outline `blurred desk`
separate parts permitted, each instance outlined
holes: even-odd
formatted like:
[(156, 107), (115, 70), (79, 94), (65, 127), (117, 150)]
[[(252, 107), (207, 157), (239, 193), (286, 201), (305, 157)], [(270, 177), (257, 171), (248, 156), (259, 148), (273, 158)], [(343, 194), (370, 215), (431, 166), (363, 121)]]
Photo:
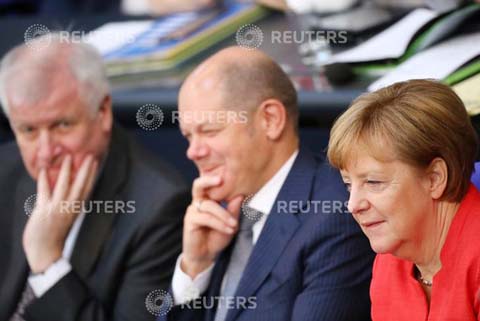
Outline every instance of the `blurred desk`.
[[(12, 47), (23, 42), (25, 30), (35, 23), (44, 24), (51, 30), (66, 30), (88, 32), (107, 22), (129, 20), (133, 18), (122, 16), (81, 16), (79, 17), (57, 17), (53, 18), (45, 17), (3, 18), (0, 22), (0, 28), (3, 32), (0, 44), (0, 55), (2, 55)], [(299, 102), (302, 123), (327, 127), (350, 103), (356, 97), (363, 92), (367, 84), (355, 84), (347, 88), (327, 88), (321, 91), (299, 89)], [(114, 88), (112, 94), (115, 114), (127, 127), (135, 126), (135, 112), (144, 104), (151, 103), (166, 109), (176, 109), (177, 105), (178, 86), (169, 87), (152, 85), (140, 86), (134, 84), (118, 88)], [(301, 62), (297, 49), (297, 44), (293, 43), (271, 44), (266, 36), (260, 49), (266, 52), (287, 69), (291, 69), (294, 77), (297, 72), (301, 73), (303, 78), (307, 79), (313, 74)], [(267, 34), (274, 30), (286, 30), (290, 28), (285, 17), (280, 14), (274, 14), (256, 24)], [(223, 47), (235, 44), (234, 36), (202, 54), (199, 58), (189, 62), (192, 68), (207, 56)]]

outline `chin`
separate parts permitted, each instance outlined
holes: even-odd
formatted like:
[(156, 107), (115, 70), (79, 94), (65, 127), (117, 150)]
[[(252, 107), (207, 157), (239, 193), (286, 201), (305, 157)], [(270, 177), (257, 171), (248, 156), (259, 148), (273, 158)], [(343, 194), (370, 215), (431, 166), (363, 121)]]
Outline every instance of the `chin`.
[(394, 246), (388, 242), (385, 242), (385, 240), (381, 241), (382, 240), (370, 240), (370, 244), (373, 251), (378, 254), (392, 254), (394, 251)]
[(223, 201), (223, 200), (227, 199), (227, 194), (222, 184), (218, 187), (213, 187), (209, 189), (206, 193), (207, 197), (212, 200), (219, 202)]

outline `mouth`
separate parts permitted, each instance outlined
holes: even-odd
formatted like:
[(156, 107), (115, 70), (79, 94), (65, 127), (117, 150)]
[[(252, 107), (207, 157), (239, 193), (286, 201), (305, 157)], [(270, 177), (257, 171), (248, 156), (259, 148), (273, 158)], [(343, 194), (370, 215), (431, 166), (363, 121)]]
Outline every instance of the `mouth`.
[(200, 168), (200, 172), (201, 176), (214, 176), (215, 173), (220, 166), (211, 166), (213, 167), (208, 167)]
[(383, 223), (385, 223), (385, 221), (372, 221), (368, 222), (365, 222), (361, 223), (361, 226), (366, 229), (373, 229), (379, 226)]

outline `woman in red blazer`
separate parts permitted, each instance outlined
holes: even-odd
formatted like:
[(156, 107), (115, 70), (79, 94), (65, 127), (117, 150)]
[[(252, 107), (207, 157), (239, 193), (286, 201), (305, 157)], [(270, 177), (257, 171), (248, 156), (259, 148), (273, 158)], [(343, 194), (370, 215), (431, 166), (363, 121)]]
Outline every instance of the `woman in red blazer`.
[(470, 182), (477, 150), (477, 137), (463, 104), (457, 95), (447, 86), (430, 80), (413, 80), (399, 83), (359, 97), (337, 121), (332, 129), (327, 156), (331, 164), (339, 169), (350, 194), (348, 208), (369, 239), (372, 248), (377, 254), (374, 266), (370, 292), (372, 303), (372, 317), (374, 321), (394, 320), (471, 321), (480, 319), (480, 194)]

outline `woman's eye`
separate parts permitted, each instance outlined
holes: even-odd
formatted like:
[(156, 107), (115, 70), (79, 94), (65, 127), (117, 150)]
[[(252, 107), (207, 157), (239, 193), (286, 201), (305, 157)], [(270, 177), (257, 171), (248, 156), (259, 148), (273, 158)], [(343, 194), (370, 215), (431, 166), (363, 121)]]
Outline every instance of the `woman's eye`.
[(381, 190), (384, 186), (384, 182), (382, 181), (373, 180), (369, 180), (365, 183), (367, 183), (367, 186), (373, 190)]
[(207, 129), (203, 131), (203, 135), (204, 134), (207, 136), (212, 136), (216, 134), (219, 130), (215, 129)]
[(350, 193), (351, 189), (351, 183), (347, 183), (345, 182), (344, 184), (348, 192), (349, 191)]

